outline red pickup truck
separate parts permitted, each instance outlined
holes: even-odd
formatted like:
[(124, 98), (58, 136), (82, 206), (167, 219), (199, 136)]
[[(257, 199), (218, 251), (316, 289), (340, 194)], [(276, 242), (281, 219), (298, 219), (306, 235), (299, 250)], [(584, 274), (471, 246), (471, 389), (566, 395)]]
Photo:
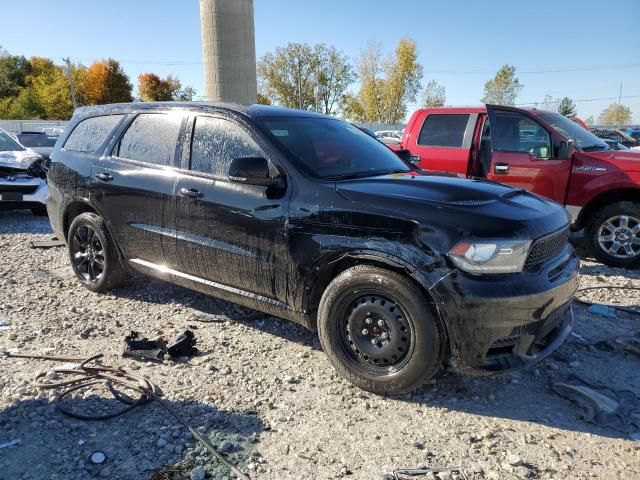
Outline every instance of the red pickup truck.
[(407, 125), (400, 145), (393, 148), (408, 150), (414, 163), (424, 170), (451, 172), (475, 178), (483, 178), (504, 183), (534, 192), (563, 204), (572, 217), (574, 230), (585, 229), (585, 240), (592, 254), (605, 264), (630, 268), (640, 266), (640, 152), (629, 150), (616, 151), (583, 127), (558, 113), (539, 110), (490, 105), (484, 107), (429, 108), (416, 111)]

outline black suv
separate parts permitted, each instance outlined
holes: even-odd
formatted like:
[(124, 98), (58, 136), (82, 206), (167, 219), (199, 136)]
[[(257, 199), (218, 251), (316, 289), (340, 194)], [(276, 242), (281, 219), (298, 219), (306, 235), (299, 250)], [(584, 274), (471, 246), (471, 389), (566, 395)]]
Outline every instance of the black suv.
[(352, 383), (376, 393), (401, 394), (419, 387), (448, 361), (457, 371), (479, 374), (513, 370), (544, 358), (563, 342), (572, 328), (571, 301), (578, 285), (578, 261), (568, 241), (569, 218), (561, 206), (528, 192), (497, 183), (424, 173), (398, 157), (390, 149), (347, 122), (311, 113), (264, 106), (243, 107), (219, 104), (179, 103), (135, 103), (78, 109), (50, 157), (48, 212), (56, 235), (66, 240), (73, 268), (79, 280), (92, 291), (102, 292), (123, 284), (132, 269), (317, 329), (323, 348), (336, 369)]

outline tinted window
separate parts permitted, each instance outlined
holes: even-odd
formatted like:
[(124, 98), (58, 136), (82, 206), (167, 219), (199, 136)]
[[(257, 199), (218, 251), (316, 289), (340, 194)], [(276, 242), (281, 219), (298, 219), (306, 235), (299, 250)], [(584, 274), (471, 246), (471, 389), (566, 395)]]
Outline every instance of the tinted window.
[(174, 156), (183, 117), (175, 114), (141, 114), (136, 117), (121, 139), (118, 150), (118, 157), (173, 167)]
[(25, 149), (20, 145), (12, 138), (8, 134), (3, 131), (0, 131), (0, 151), (21, 151)]
[(264, 153), (249, 135), (239, 126), (227, 120), (209, 117), (197, 117), (192, 141), (191, 164), (191, 169), (198, 171), (213, 174), (219, 176), (227, 176), (232, 159), (243, 157), (265, 157)]
[(551, 158), (551, 153), (550, 136), (546, 130), (527, 116), (516, 113), (506, 112), (496, 112), (496, 121), (497, 125), (492, 125), (492, 141), (494, 150), (500, 151), (519, 152), (528, 153), (533, 156), (539, 158)]
[(18, 134), (17, 137), (21, 144), (27, 147), (52, 147), (56, 144), (56, 139), (48, 137), (45, 133), (40, 134)]
[(293, 117), (267, 118), (261, 120), (270, 132), (274, 141), (293, 156), (299, 166), (312, 176), (325, 179), (338, 179), (372, 176), (410, 170), (411, 168), (382, 143), (351, 124), (338, 119)]
[(462, 147), (467, 124), (469, 119), (469, 115), (461, 114), (436, 114), (427, 116), (426, 120), (421, 130), (418, 140), (419, 145), (427, 146), (450, 147)]
[(568, 118), (560, 114), (554, 113), (541, 113), (540, 118), (549, 124), (563, 136), (568, 139), (573, 141), (577, 147), (588, 150), (607, 149), (607, 145), (594, 134)]
[(64, 145), (64, 150), (89, 153), (95, 152), (100, 145), (102, 145), (122, 118), (124, 115), (109, 115), (89, 118), (82, 121), (76, 126)]

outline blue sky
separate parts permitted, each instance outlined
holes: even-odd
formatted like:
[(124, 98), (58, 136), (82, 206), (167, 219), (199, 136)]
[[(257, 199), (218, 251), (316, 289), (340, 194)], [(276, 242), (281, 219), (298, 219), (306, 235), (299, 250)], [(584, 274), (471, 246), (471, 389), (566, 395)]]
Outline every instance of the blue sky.
[[(449, 0), (445, 1), (421, 0), (254, 0), (257, 56), (289, 42), (327, 43), (335, 45), (354, 59), (369, 40), (379, 41), (387, 52), (391, 52), (401, 37), (408, 36), (417, 42), (426, 80), (433, 78), (446, 87), (448, 105), (477, 105), (482, 95), (484, 82), (504, 63), (515, 64), (524, 86), (517, 103), (540, 101), (547, 93), (554, 97), (569, 96), (577, 100), (617, 97), (623, 83), (622, 102), (631, 108), (635, 123), (640, 123), (640, 0), (624, 0), (608, 3), (601, 0)], [(113, 57), (120, 61), (134, 83), (138, 74), (151, 71), (163, 75), (173, 73), (203, 94), (203, 81), (198, 0), (57, 0), (53, 2), (22, 0), (18, 2), (3, 2), (3, 25), (0, 44), (13, 54), (48, 56), (60, 61), (65, 55), (89, 65), (93, 59)], [(613, 99), (577, 102), (578, 114), (584, 118), (598, 115)]]

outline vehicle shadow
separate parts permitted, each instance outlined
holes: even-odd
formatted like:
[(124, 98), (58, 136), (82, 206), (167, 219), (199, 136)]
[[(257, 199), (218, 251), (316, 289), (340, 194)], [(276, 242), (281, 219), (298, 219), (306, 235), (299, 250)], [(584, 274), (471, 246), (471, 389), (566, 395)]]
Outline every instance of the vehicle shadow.
[(52, 230), (47, 216), (35, 216), (28, 210), (6, 210), (0, 209), (0, 234), (16, 234), (21, 233), (44, 234), (52, 234)]
[(275, 336), (307, 346), (315, 350), (321, 350), (317, 335), (302, 326), (290, 321), (269, 315), (211, 296), (155, 279), (136, 275), (133, 280), (128, 286), (114, 290), (114, 295), (135, 300), (160, 304), (181, 304), (193, 311), (187, 319), (187, 324), (195, 324), (218, 323), (228, 321), (239, 323), (267, 334)]
[[(0, 477), (5, 478), (153, 478), (190, 478), (190, 470), (201, 465), (211, 478), (226, 478), (232, 474), (205, 447), (195, 440), (190, 432), (156, 402), (144, 405), (116, 418), (103, 421), (78, 420), (63, 414), (46, 398), (21, 400), (0, 411), (0, 429), (2, 441), (20, 440), (18, 445), (3, 448), (0, 458)], [(222, 450), (227, 460), (241, 469), (245, 469), (264, 426), (262, 420), (255, 414), (218, 410), (214, 405), (191, 401), (166, 401), (189, 425), (205, 435), (218, 450)], [(77, 397), (65, 401), (64, 406), (72, 411), (87, 414), (103, 413), (122, 409), (123, 404), (113, 398), (91, 395), (85, 398)], [(94, 464), (89, 457), (95, 452), (102, 452), (107, 458), (102, 464)]]

